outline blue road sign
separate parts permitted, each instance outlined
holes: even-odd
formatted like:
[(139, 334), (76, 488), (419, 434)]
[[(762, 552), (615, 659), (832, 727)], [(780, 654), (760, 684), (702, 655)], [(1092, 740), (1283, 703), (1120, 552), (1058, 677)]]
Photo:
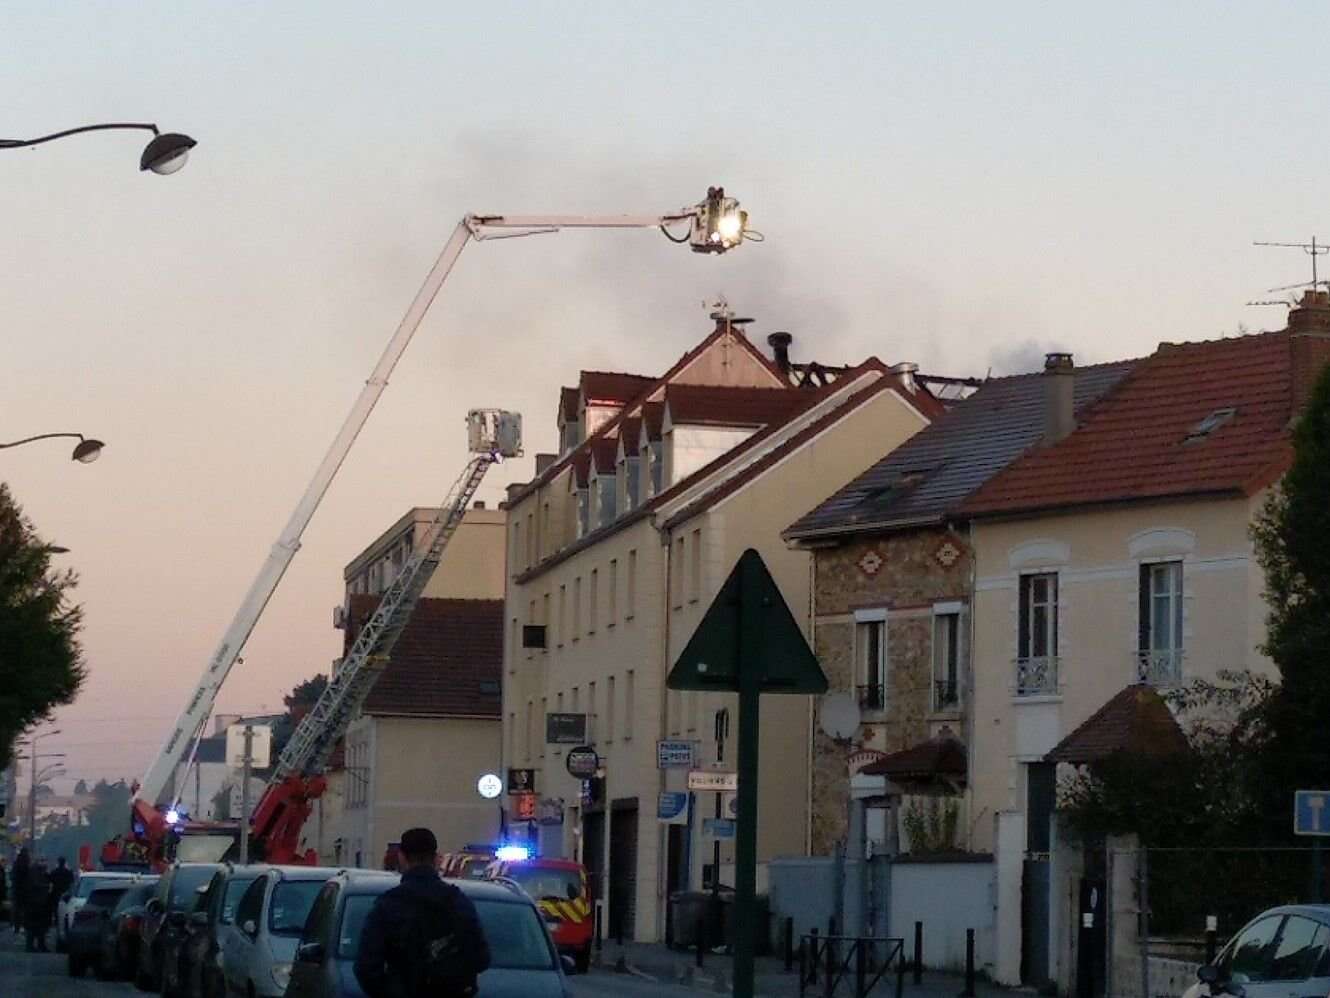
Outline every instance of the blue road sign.
[(1330, 836), (1330, 790), (1297, 790), (1295, 794), (1294, 823), (1294, 831), (1297, 836)]
[(732, 819), (720, 818), (704, 818), (703, 823), (703, 837), (719, 839), (734, 839), (736, 831), (736, 821)]
[(686, 819), (688, 796), (687, 792), (660, 792), (658, 800), (658, 819), (666, 823), (684, 823)]
[(659, 740), (657, 746), (658, 769), (665, 769), (676, 768), (691, 769), (695, 766), (694, 742), (683, 740)]

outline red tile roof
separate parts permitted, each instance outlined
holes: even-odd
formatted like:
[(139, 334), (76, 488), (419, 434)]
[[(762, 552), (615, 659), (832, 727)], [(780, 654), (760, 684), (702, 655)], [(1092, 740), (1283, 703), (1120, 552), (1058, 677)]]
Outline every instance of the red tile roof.
[(707, 424), (731, 426), (760, 426), (782, 420), (806, 402), (808, 394), (793, 388), (751, 388), (672, 384), (665, 389), (664, 401), (672, 424)]
[[(995, 515), (1043, 510), (1087, 504), (1205, 494), (1253, 492), (1275, 480), (1290, 460), (1290, 373), (1288, 332), (1282, 331), (1212, 341), (1177, 344), (1166, 343), (1083, 415), (1080, 427), (1053, 446), (1036, 446), (978, 489), (961, 508), (961, 515)], [(1208, 416), (1230, 407), (1237, 411), (1207, 434), (1196, 436), (1196, 430)]]
[(1133, 685), (1125, 688), (1104, 704), (1099, 710), (1067, 736), (1045, 756), (1045, 761), (1084, 764), (1100, 761), (1120, 752), (1148, 756), (1165, 756), (1188, 751), (1188, 743), (1171, 711), (1158, 692), (1148, 685)]
[(917, 783), (938, 780), (954, 780), (962, 783), (966, 780), (968, 763), (965, 745), (955, 738), (944, 735), (921, 742), (903, 750), (886, 756), (865, 766), (861, 771), (864, 775), (883, 775), (898, 781)]
[(609, 402), (623, 404), (636, 400), (654, 384), (656, 379), (648, 376), (619, 372), (587, 371), (581, 371), (580, 389), (588, 404)]
[[(392, 652), (390, 663), (372, 688), (364, 707), (365, 714), (497, 718), (501, 716), (500, 687), (503, 651), (503, 601), (421, 598)], [(354, 641), (355, 634), (378, 605), (379, 596), (352, 595), (347, 641)]]

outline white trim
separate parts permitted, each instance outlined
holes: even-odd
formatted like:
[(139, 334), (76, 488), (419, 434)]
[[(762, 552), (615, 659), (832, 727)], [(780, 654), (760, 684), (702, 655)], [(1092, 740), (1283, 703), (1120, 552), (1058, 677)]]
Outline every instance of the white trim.
[(1150, 528), (1128, 536), (1128, 552), (1131, 559), (1144, 560), (1148, 557), (1161, 557), (1171, 555), (1188, 555), (1194, 551), (1196, 543), (1196, 534), (1192, 531), (1182, 528)]
[(855, 623), (875, 622), (885, 622), (888, 618), (888, 611), (886, 607), (874, 608), (856, 609), (853, 613), (853, 618)]
[(1052, 567), (1065, 565), (1070, 562), (1071, 550), (1067, 543), (1051, 539), (1044, 538), (1027, 541), (1008, 550), (1008, 564), (1013, 569), (1027, 570), (1043, 567)]
[(958, 600), (933, 603), (932, 609), (932, 615), (937, 616), (941, 615), (960, 614), (964, 611), (964, 603)]

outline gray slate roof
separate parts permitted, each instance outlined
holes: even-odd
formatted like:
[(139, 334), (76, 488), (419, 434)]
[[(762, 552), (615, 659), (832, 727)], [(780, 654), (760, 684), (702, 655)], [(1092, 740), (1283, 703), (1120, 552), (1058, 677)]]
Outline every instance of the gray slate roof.
[[(1042, 374), (1035, 373), (988, 380), (984, 385), (786, 529), (783, 535), (787, 540), (809, 539), (870, 530), (893, 529), (939, 522), (960, 504), (963, 500), (1039, 440), (1044, 426), (1044, 386)], [(1132, 370), (1135, 360), (1076, 368), (1075, 403), (1077, 412), (1107, 393)]]

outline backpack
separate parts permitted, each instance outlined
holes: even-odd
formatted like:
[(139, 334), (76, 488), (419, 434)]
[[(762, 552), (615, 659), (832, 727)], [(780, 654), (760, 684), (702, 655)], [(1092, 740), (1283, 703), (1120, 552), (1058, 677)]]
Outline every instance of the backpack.
[(406, 961), (410, 995), (422, 998), (448, 998), (475, 994), (476, 970), (451, 904), (442, 899), (438, 901), (415, 894), (406, 894), (417, 913), (407, 932)]

